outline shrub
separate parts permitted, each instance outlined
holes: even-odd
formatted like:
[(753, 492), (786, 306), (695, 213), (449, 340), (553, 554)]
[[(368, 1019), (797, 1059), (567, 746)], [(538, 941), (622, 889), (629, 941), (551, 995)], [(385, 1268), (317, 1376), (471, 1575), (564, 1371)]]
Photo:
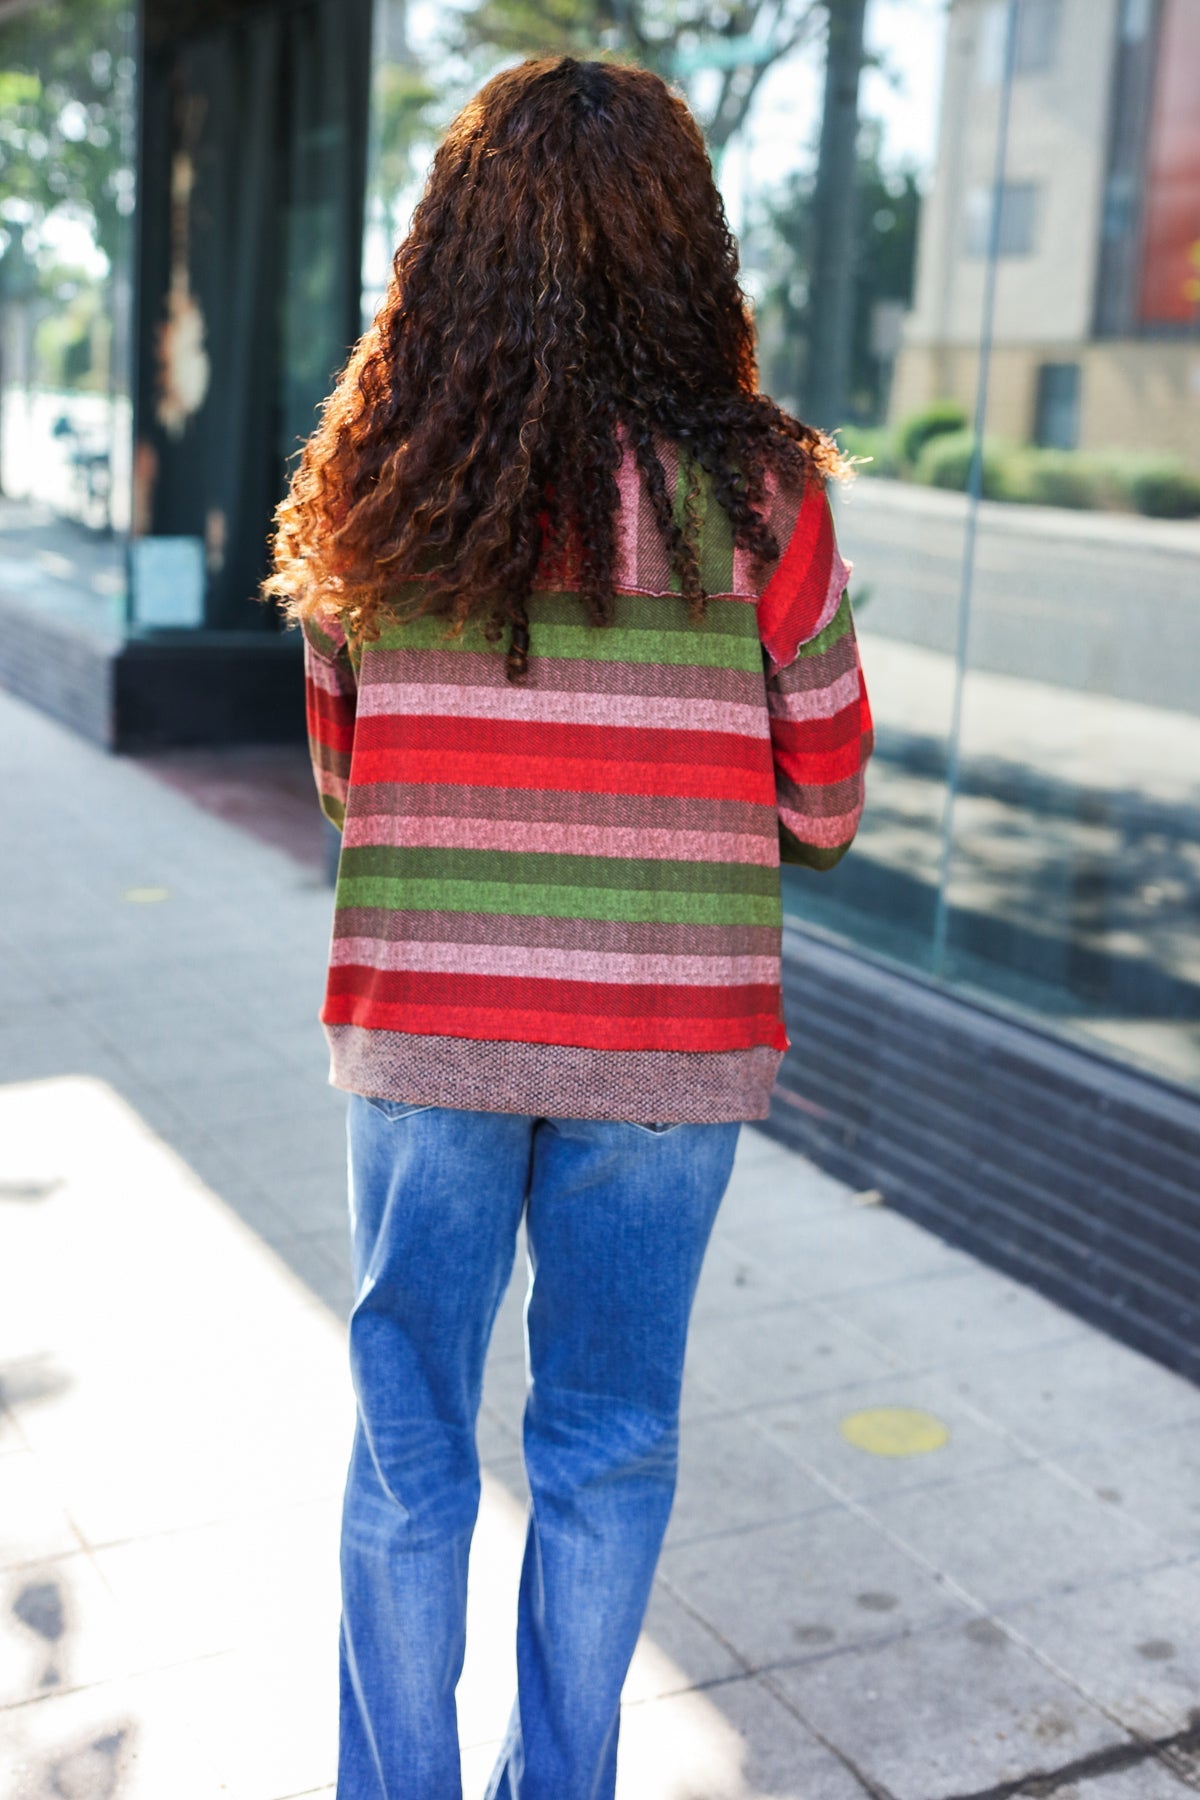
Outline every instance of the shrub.
[[(938, 488), (965, 492), (968, 484), (975, 442), (973, 431), (964, 429), (952, 433), (940, 434), (927, 442), (915, 470), (917, 480)], [(986, 498), (1007, 498), (1006, 472), (1009, 460), (998, 445), (984, 441), (982, 491)]]
[(938, 437), (962, 432), (968, 423), (967, 413), (959, 403), (952, 401), (941, 401), (909, 417), (899, 429), (898, 444), (901, 463), (908, 467), (916, 467), (927, 444)]
[(899, 473), (899, 454), (894, 434), (883, 427), (845, 426), (839, 430), (838, 437), (841, 447), (848, 458), (861, 458), (870, 459), (859, 471), (864, 475), (894, 477)]
[(1116, 472), (1122, 489), (1130, 504), (1138, 511), (1149, 516), (1172, 519), (1200, 517), (1200, 475), (1172, 457), (1138, 459), (1118, 466)]
[(1105, 501), (1105, 483), (1102, 470), (1091, 460), (1074, 452), (1031, 448), (1014, 454), (1009, 470), (1010, 482), (1009, 497), (1040, 505), (1085, 510), (1101, 507)]

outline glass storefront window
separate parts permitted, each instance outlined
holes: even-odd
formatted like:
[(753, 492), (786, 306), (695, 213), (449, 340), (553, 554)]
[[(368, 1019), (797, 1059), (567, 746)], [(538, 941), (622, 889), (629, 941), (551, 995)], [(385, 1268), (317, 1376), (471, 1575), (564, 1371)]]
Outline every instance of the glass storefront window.
[(704, 18), (641, 0), (610, 12), (503, 5), (412, 8), (387, 0), (377, 15), (374, 234), (365, 294), (373, 311), (438, 130), (476, 82), (507, 60), (557, 50), (634, 55), (682, 84), (708, 133), (758, 318), (764, 384), (869, 462), (836, 502), (879, 733), (867, 811), (855, 853), (827, 878), (784, 871), (788, 915), (1189, 1085), (1200, 1082), (1198, 643), (1192, 621), (1200, 558), (1200, 140), (1189, 98), (1200, 85), (1200, 13), (1181, 0), (843, 0), (797, 12), (794, 41), (752, 3), (738, 10), (744, 37), (706, 31)]

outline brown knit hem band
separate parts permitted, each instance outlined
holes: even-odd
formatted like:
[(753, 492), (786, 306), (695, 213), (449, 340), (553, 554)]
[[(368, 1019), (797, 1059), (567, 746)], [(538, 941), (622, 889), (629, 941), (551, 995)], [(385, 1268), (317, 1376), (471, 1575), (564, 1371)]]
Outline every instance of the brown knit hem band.
[(782, 1052), (767, 1045), (726, 1052), (606, 1051), (567, 1046), (408, 1034), (346, 1025), (325, 1026), (331, 1052), (330, 1082), (350, 1092), (418, 1104), (546, 1117), (588, 1118), (643, 1123), (699, 1123), (749, 1121), (766, 1117)]

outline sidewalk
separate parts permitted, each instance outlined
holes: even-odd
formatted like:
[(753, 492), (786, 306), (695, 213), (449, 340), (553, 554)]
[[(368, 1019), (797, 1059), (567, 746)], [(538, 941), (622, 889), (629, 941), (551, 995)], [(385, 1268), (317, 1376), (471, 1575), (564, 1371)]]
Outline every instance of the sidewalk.
[[(206, 812), (142, 768), (111, 759), (0, 694), (0, 750), (8, 773), (0, 848), (0, 1800), (288, 1800), (334, 1792), (337, 1511), (352, 1414), (342, 1335), (347, 1295), (340, 1098), (326, 1087), (318, 1007), (330, 902), (315, 873)], [(1200, 1790), (1200, 1392), (747, 1129), (703, 1280), (690, 1352), (681, 1486), (622, 1727), (621, 1800), (1171, 1800)], [(518, 1432), (523, 1380), (518, 1282), (504, 1303), (479, 1433), (487, 1480), (472, 1572), (470, 1648), (460, 1696), (466, 1800), (479, 1800), (511, 1700), (513, 1608), (523, 1506)]]

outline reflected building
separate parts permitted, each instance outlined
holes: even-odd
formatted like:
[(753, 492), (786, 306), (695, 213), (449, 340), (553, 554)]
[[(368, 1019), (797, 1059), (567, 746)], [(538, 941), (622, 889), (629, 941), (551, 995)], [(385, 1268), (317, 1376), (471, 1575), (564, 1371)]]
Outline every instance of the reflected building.
[[(1068, 450), (1172, 452), (1200, 468), (1200, 54), (1200, 9), (1190, 0), (1022, 0), (1015, 37), (1007, 155), (998, 223), (999, 270), (990, 425), (998, 439)], [(981, 304), (988, 259), (999, 113), (1006, 100), (1007, 0), (955, 0), (949, 22), (937, 162), (921, 222), (917, 291), (896, 370), (890, 409), (898, 420), (941, 397), (974, 402)]]

